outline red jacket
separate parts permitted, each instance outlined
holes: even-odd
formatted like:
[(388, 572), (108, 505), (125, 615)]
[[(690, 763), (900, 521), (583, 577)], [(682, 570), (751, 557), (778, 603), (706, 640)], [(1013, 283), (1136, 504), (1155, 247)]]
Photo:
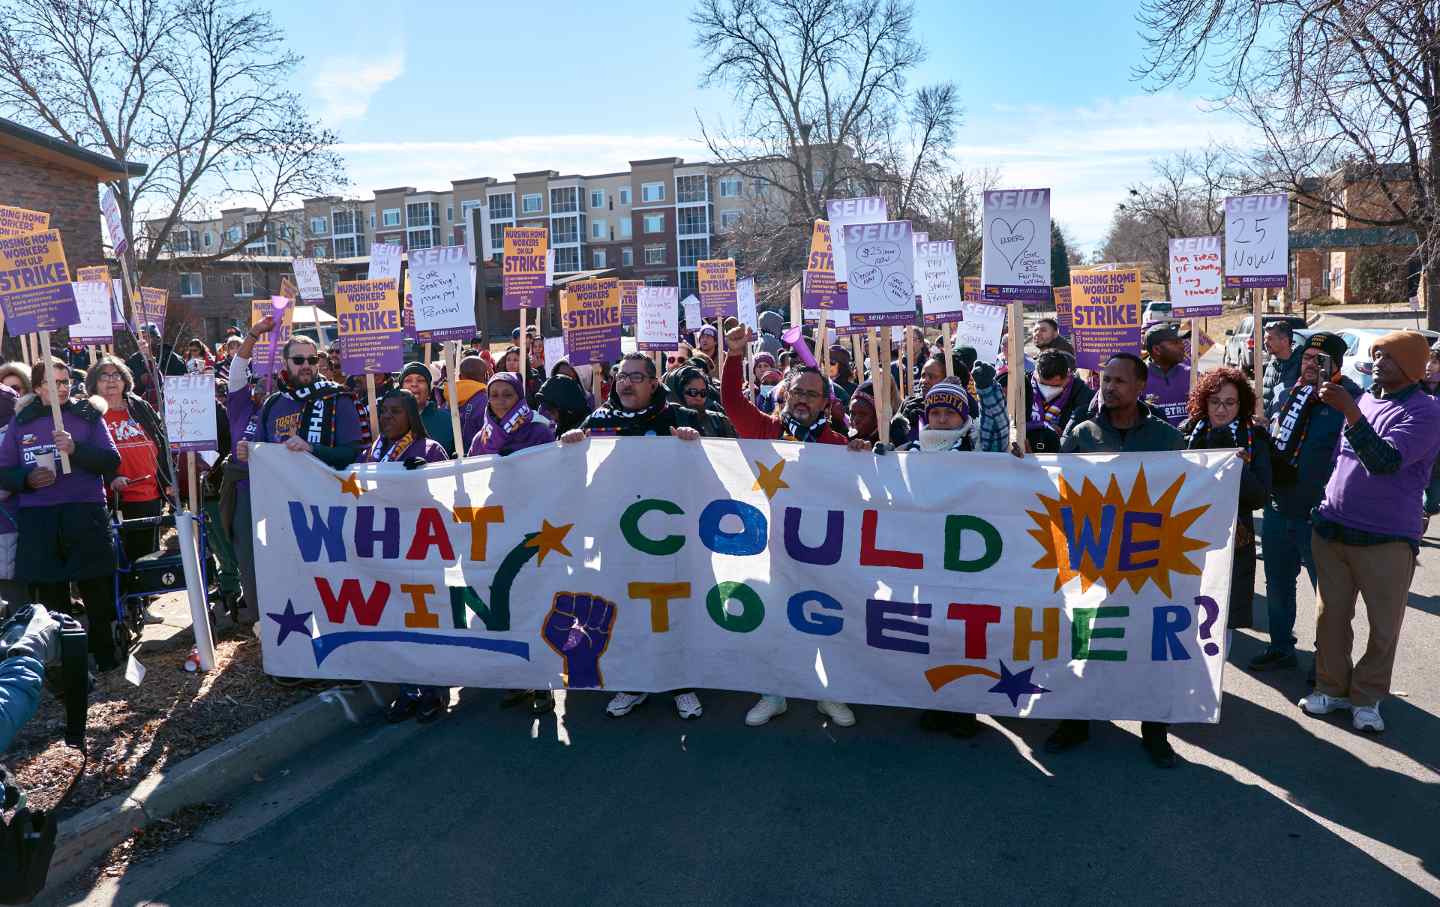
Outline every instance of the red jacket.
[[(730, 355), (726, 357), (722, 372), (721, 392), (722, 404), (739, 437), (745, 439), (782, 440), (784, 432), (782, 420), (776, 415), (768, 415), (760, 411), (746, 395), (742, 387), (743, 360), (741, 356)], [(826, 423), (816, 439), (820, 443), (846, 445), (847, 439), (832, 428), (826, 414), (821, 414)]]

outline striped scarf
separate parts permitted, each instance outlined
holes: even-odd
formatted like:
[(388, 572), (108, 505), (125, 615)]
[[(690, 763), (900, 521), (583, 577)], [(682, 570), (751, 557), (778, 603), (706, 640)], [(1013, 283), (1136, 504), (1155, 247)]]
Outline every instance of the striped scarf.
[(1283, 464), (1292, 468), (1296, 467), (1301, 449), (1308, 431), (1308, 423), (1318, 401), (1315, 385), (1298, 383), (1291, 387), (1285, 400), (1273, 418), (1271, 431), (1274, 450)]
[(387, 440), (383, 436), (375, 441), (371, 448), (370, 455), (370, 462), (397, 462), (405, 451), (409, 449), (414, 440), (414, 432), (408, 432), (387, 449), (386, 447)]

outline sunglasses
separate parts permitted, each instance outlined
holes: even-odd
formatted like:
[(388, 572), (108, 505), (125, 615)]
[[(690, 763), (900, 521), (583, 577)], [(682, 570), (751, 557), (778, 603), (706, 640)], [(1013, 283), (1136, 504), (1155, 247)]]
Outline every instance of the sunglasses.
[(323, 361), (321, 356), (292, 356), (289, 361), (295, 366), (307, 365), (314, 366)]

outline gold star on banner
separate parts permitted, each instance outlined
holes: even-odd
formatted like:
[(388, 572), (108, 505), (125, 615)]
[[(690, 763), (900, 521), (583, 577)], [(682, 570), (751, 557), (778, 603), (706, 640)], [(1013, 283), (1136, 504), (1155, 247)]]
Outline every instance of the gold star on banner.
[(340, 482), (341, 488), (341, 493), (350, 493), (358, 500), (364, 491), (359, 482), (358, 477), (358, 473), (352, 472), (347, 478), (334, 477)]
[(753, 485), (752, 490), (763, 490), (769, 499), (773, 499), (780, 489), (791, 487), (781, 477), (785, 464), (783, 458), (772, 467), (766, 467), (758, 461), (754, 461), (756, 466), (760, 470), (760, 474)]
[(556, 551), (570, 558), (571, 553), (565, 546), (564, 541), (567, 534), (572, 529), (574, 524), (566, 524), (562, 526), (554, 526), (542, 518), (542, 528), (531, 538), (525, 542), (526, 547), (538, 549), (537, 565), (542, 564), (546, 555), (552, 551)]

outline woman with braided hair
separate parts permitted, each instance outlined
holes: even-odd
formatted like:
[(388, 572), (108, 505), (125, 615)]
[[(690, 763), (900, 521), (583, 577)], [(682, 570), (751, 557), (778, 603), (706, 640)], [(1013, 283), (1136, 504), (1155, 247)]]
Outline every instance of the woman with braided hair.
[(1239, 456), (1244, 463), (1239, 490), (1239, 510), (1234, 549), (1227, 629), (1253, 627), (1254, 584), (1257, 553), (1253, 511), (1266, 505), (1272, 482), (1270, 439), (1265, 429), (1253, 423), (1256, 401), (1253, 389), (1238, 368), (1220, 368), (1205, 373), (1199, 377), (1188, 398), (1188, 419), (1182, 427), (1187, 449), (1212, 449), (1239, 448)]

